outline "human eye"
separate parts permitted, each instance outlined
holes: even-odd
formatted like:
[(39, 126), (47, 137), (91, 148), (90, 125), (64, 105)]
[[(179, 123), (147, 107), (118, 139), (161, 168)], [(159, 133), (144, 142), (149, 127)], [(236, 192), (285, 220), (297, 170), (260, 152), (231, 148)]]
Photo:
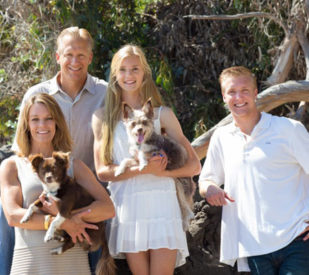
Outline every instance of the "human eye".
[(36, 121), (40, 120), (36, 117), (34, 117), (30, 119), (32, 120), (30, 121)]
[(51, 116), (49, 117), (47, 117), (46, 120), (53, 120), (53, 117)]
[(227, 94), (232, 95), (236, 94), (235, 93), (235, 91), (233, 90), (231, 90), (227, 92)]
[(121, 72), (125, 72), (125, 68), (120, 68), (119, 71)]
[(134, 67), (133, 70), (133, 72), (138, 72), (139, 70), (139, 68), (138, 67)]

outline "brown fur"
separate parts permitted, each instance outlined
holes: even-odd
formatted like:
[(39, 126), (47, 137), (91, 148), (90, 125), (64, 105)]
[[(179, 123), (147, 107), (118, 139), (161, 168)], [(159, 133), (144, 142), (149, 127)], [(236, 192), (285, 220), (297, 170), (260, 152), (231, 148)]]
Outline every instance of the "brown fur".
[[(130, 145), (130, 153), (133, 158), (129, 159), (124, 159), (116, 170), (115, 175), (119, 175), (125, 171), (126, 167), (133, 164), (139, 164), (139, 170), (142, 170), (147, 164), (149, 159), (156, 154), (160, 154), (160, 150), (163, 150), (167, 156), (168, 162), (166, 169), (171, 170), (182, 167), (187, 162), (187, 152), (184, 147), (177, 143), (165, 134), (161, 135), (156, 134), (154, 130), (153, 117), (153, 108), (151, 102), (150, 98), (143, 106), (142, 110), (133, 110), (130, 106), (123, 102), (123, 114)], [(179, 178), (175, 179), (175, 183), (177, 192), (178, 199), (181, 209), (184, 229), (187, 230), (189, 225), (190, 220), (193, 216), (192, 210), (193, 202), (193, 195), (195, 191), (195, 184), (190, 177), (186, 178)]]
[[(45, 193), (52, 191), (52, 195), (56, 200), (59, 211), (60, 215), (65, 218), (70, 218), (72, 210), (84, 207), (94, 201), (93, 197), (80, 185), (73, 179), (67, 175), (67, 170), (69, 166), (69, 155), (61, 152), (54, 152), (52, 158), (44, 158), (41, 154), (30, 156), (29, 158), (32, 164), (33, 169), (38, 175), (42, 182)], [(92, 246), (86, 241), (80, 244), (84, 250), (95, 251), (101, 247), (102, 247), (102, 255), (97, 266), (96, 274), (105, 275), (115, 275), (115, 264), (113, 258), (110, 256), (105, 235), (105, 225), (103, 221), (98, 223), (94, 223), (98, 226), (99, 230), (87, 229), (86, 230), (92, 241)], [(71, 238), (64, 230), (57, 230), (52, 237), (44, 240), (48, 241), (53, 238), (63, 242), (61, 246), (52, 250), (51, 254), (61, 254), (74, 246)], [(39, 200), (34, 203), (39, 208), (43, 206)]]

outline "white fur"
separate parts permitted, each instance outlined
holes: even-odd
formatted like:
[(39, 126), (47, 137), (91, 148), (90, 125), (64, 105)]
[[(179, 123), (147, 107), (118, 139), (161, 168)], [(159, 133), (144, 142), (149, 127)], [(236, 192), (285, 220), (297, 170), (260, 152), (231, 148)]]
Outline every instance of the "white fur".
[(134, 159), (130, 158), (126, 158), (122, 160), (119, 166), (115, 169), (115, 173), (114, 174), (116, 177), (122, 174), (126, 169), (127, 168), (131, 166), (132, 165), (136, 164), (136, 161)]
[(24, 223), (28, 222), (30, 218), (33, 214), (35, 212), (39, 209), (33, 202), (32, 205), (31, 203), (25, 214), (20, 221), (20, 223)]
[(51, 254), (54, 255), (59, 255), (63, 253), (63, 247), (61, 246), (54, 248), (50, 250)]
[(54, 220), (51, 223), (48, 230), (47, 231), (44, 238), (44, 242), (47, 242), (53, 239), (55, 234), (56, 230), (60, 228), (61, 224), (65, 221), (65, 218), (58, 213)]

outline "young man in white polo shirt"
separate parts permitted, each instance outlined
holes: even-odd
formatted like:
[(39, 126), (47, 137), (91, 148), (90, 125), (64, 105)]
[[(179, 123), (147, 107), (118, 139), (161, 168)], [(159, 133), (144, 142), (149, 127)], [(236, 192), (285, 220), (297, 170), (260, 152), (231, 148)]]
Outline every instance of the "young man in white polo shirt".
[[(72, 156), (82, 160), (94, 173), (93, 142), (94, 138), (91, 126), (92, 113), (102, 107), (106, 92), (107, 84), (104, 80), (91, 76), (88, 72), (88, 66), (91, 64), (93, 56), (92, 50), (93, 46), (93, 40), (89, 32), (85, 29), (74, 27), (70, 27), (63, 30), (57, 38), (57, 43), (56, 60), (60, 67), (60, 71), (52, 79), (38, 84), (30, 88), (26, 93), (22, 101), (21, 108), (22, 109), (26, 100), (34, 94), (39, 93), (47, 93), (53, 96), (61, 107), (72, 137), (74, 142), (73, 147)], [(5, 275), (9, 274), (11, 263), (11, 256), (13, 252), (12, 242), (8, 243), (8, 234), (14, 238), (14, 234), (13, 229), (9, 228), (5, 220), (5, 216), (1, 214), (0, 231), (5, 232), (6, 236), (0, 233), (0, 274)], [(93, 274), (99, 256), (94, 253), (90, 255), (90, 265)], [(2, 253), (6, 259), (2, 264)]]
[[(231, 67), (223, 71), (219, 78), (223, 99), (232, 114), (233, 122), (216, 130), (211, 140), (206, 160), (199, 179), (200, 193), (211, 205), (223, 207), (221, 230), (221, 242), (220, 261), (233, 266), (237, 260), (239, 271), (248, 271), (248, 263), (252, 274), (265, 275), (287, 274), (300, 275), (309, 274), (309, 229), (308, 225), (309, 217), (309, 197), (307, 192), (309, 183), (309, 134), (302, 124), (294, 120), (259, 112), (255, 103), (257, 92), (256, 77), (246, 67)], [(219, 187), (224, 183), (224, 190)]]

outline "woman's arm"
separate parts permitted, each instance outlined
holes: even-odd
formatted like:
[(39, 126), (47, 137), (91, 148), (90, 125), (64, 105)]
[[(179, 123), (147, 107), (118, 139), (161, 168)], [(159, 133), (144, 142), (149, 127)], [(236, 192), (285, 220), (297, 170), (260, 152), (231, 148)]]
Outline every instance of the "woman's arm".
[(197, 155), (190, 143), (184, 135), (181, 128), (180, 124), (173, 111), (169, 107), (164, 107), (161, 112), (161, 116), (160, 119), (161, 125), (165, 130), (167, 135), (175, 141), (183, 146), (186, 150), (188, 154), (188, 158), (187, 161), (183, 167), (173, 170), (165, 170), (162, 174), (162, 176), (175, 177), (191, 177), (200, 173), (201, 169), (201, 165)]
[(1, 197), (3, 209), (9, 225), (15, 227), (20, 227), (25, 229), (36, 230), (44, 230), (44, 215), (35, 213), (33, 214), (28, 222), (21, 224), (20, 221), (25, 214), (26, 213), (26, 209), (22, 207), (23, 201), (22, 191), (20, 183), (18, 177), (16, 164), (13, 158), (8, 158), (1, 163), (0, 172), (1, 193)]
[(140, 172), (138, 165), (127, 168), (124, 173), (116, 177), (115, 176), (115, 171), (118, 165), (112, 164), (108, 165), (104, 164), (100, 154), (102, 143), (102, 122), (101, 118), (103, 114), (103, 109), (99, 109), (92, 117), (92, 127), (94, 135), (94, 157), (95, 167), (97, 175), (100, 180), (105, 182), (110, 181), (116, 181), (125, 180), (142, 174), (157, 173), (157, 174), (164, 170), (166, 166), (166, 159), (158, 156), (154, 157), (150, 160), (148, 165)]
[(111, 218), (115, 216), (115, 211), (114, 206), (107, 192), (101, 184), (97, 180), (95, 176), (92, 172), (81, 160), (75, 159), (74, 162), (74, 177), (79, 184), (86, 189), (95, 200), (89, 206), (79, 209), (78, 212), (83, 212), (87, 210), (90, 211), (88, 214), (83, 216), (83, 220), (93, 223), (103, 221)]

